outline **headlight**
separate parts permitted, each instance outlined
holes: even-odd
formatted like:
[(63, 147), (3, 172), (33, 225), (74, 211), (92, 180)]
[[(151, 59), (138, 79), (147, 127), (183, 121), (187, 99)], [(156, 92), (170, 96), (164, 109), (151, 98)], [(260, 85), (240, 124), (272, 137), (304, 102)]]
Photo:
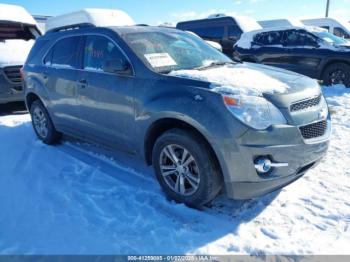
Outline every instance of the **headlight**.
[(259, 130), (263, 130), (272, 125), (277, 124), (286, 124), (286, 120), (278, 108), (264, 98), (259, 96), (224, 94), (223, 96), (225, 104), (230, 111), (240, 120), (244, 123), (253, 128)]

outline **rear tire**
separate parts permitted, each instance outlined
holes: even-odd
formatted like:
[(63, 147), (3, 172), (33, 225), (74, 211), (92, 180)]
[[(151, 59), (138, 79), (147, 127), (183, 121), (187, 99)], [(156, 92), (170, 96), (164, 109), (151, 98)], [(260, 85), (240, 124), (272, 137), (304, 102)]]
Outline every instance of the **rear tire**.
[(338, 84), (342, 84), (346, 86), (346, 87), (350, 87), (350, 67), (348, 64), (339, 62), (340, 63), (334, 63), (326, 67), (326, 68), (323, 73), (322, 78), (324, 84), (330, 86)]
[(37, 137), (45, 143), (50, 145), (56, 143), (61, 139), (62, 135), (61, 133), (57, 132), (49, 115), (45, 107), (40, 100), (35, 100), (32, 104), (30, 108), (30, 112), (32, 120), (32, 124)]
[(173, 129), (166, 132), (158, 138), (154, 146), (152, 158), (157, 178), (161, 186), (168, 197), (180, 203), (184, 203), (191, 207), (200, 208), (214, 199), (220, 191), (223, 183), (221, 173), (217, 163), (212, 155), (210, 150), (204, 141), (192, 132), (185, 131), (180, 129)]

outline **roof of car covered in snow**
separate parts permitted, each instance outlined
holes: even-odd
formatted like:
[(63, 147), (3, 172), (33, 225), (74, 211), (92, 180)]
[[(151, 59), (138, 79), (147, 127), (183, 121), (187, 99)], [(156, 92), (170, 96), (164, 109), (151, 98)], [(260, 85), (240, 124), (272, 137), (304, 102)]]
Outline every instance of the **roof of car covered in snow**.
[(33, 17), (21, 6), (5, 4), (0, 4), (0, 21), (4, 21), (15, 22), (32, 25), (36, 25), (37, 24)]
[(74, 25), (83, 25), (81, 24), (89, 25), (93, 25), (97, 27), (123, 26), (129, 26), (135, 24), (134, 20), (126, 13), (120, 10), (112, 9), (84, 9), (78, 11), (49, 18), (47, 21), (46, 26), (47, 31), (58, 30), (62, 28), (74, 27)]

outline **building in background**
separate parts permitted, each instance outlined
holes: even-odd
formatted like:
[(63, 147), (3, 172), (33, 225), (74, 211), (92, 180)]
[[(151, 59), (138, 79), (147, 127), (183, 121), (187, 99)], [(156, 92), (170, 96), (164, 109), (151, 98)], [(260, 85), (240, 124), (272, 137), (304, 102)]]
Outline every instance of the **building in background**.
[(46, 29), (46, 22), (49, 17), (50, 19), (50, 16), (40, 15), (33, 15), (34, 18), (38, 24), (39, 28), (42, 32), (43, 33), (45, 33)]

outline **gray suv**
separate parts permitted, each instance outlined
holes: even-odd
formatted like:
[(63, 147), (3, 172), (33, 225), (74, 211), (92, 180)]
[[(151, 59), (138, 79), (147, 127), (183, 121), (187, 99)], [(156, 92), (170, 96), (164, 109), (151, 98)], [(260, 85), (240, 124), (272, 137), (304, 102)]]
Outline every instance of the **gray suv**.
[(307, 77), (280, 69), (254, 64), (234, 62), (194, 35), (174, 29), (143, 26), (109, 27), (97, 27), (84, 25), (70, 30), (53, 30), (37, 40), (24, 67), (26, 105), (31, 114), (34, 129), (38, 137), (46, 143), (51, 144), (58, 142), (63, 133), (127, 152), (144, 158), (147, 164), (154, 166), (157, 178), (168, 197), (194, 207), (199, 207), (212, 201), (223, 188), (230, 199), (251, 199), (276, 190), (298, 179), (319, 162), (327, 152), (331, 126), (327, 104), (317, 82)]

